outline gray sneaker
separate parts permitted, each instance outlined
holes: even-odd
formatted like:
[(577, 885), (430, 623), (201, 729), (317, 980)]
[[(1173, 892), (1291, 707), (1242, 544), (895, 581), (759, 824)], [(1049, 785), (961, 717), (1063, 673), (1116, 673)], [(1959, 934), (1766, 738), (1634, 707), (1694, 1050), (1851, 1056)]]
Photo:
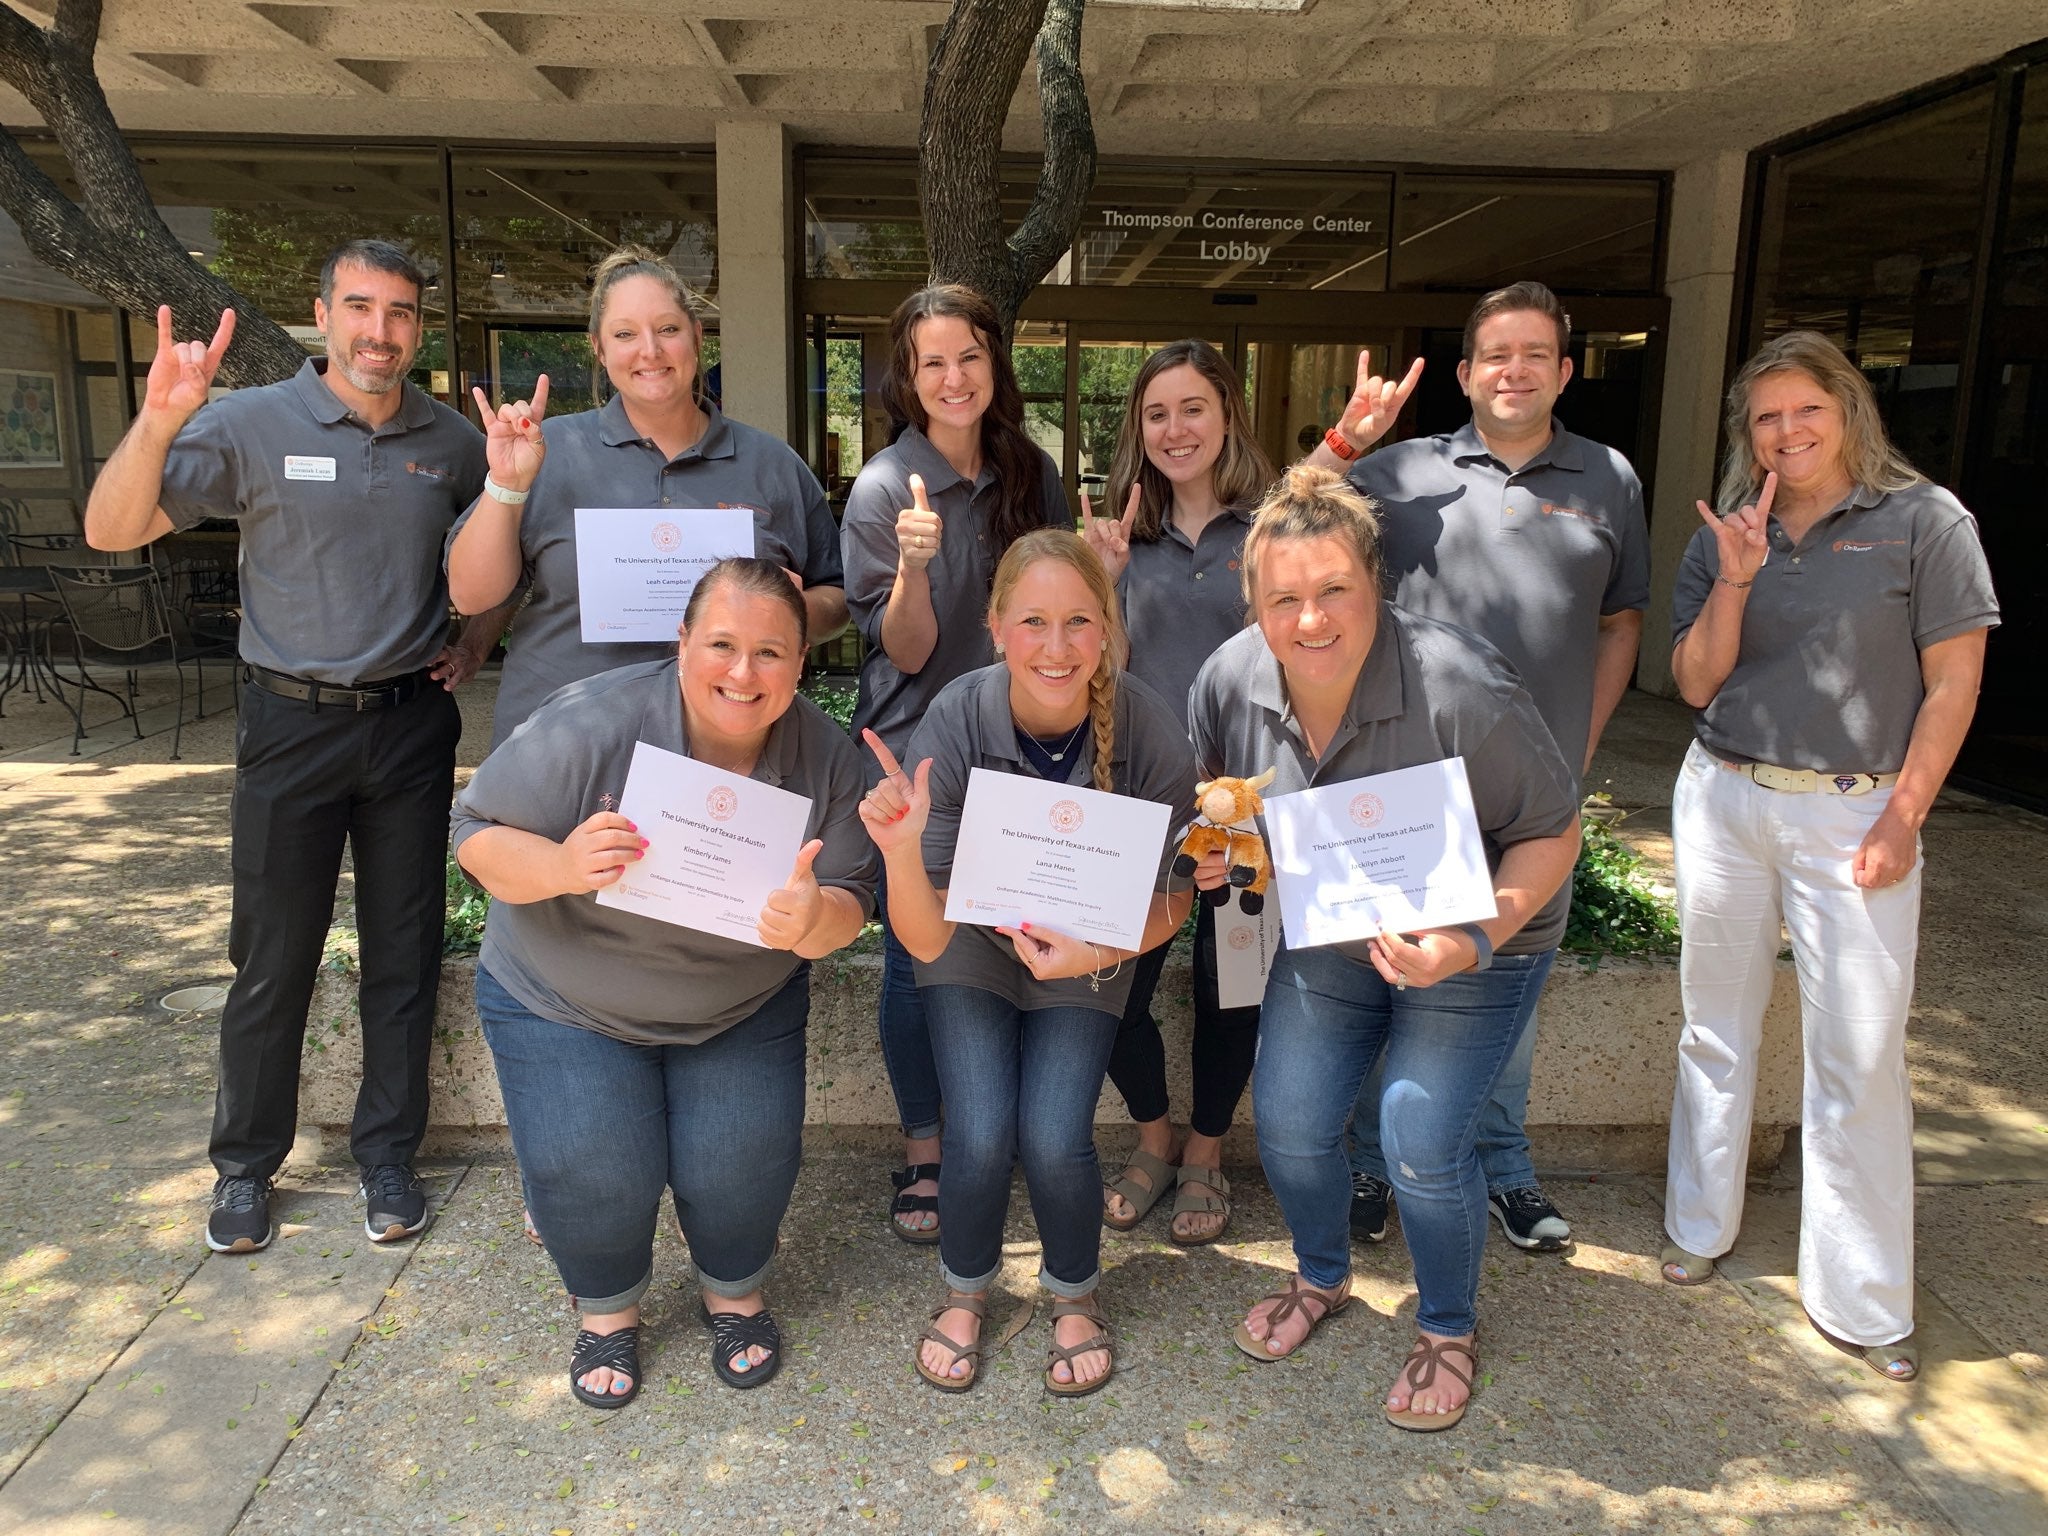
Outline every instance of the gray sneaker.
[(1562, 1252), (1572, 1241), (1570, 1226), (1537, 1187), (1528, 1187), (1488, 1195), (1489, 1206), (1508, 1241), (1526, 1251), (1548, 1253)]
[(376, 1242), (394, 1241), (415, 1235), (426, 1226), (428, 1219), (427, 1199), (421, 1182), (411, 1169), (402, 1165), (380, 1165), (362, 1171), (361, 1193), (367, 1200), (366, 1235)]
[(215, 1252), (240, 1254), (261, 1251), (272, 1242), (276, 1232), (268, 1210), (273, 1188), (271, 1180), (252, 1177), (221, 1176), (214, 1187), (205, 1236), (209, 1248)]

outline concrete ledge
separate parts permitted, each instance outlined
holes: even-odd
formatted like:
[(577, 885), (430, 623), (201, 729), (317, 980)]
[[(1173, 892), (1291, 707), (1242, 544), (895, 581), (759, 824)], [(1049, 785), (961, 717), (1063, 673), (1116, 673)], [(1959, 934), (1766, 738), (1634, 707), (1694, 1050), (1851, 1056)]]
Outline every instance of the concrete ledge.
[[(1546, 988), (1529, 1113), (1530, 1132), (1540, 1165), (1554, 1171), (1660, 1172), (1664, 1163), (1681, 1010), (1675, 961), (1606, 960), (1594, 967), (1563, 957)], [(846, 1133), (886, 1132), (897, 1123), (875, 1029), (879, 957), (854, 955), (816, 963), (808, 1043), (807, 1128)], [(489, 1050), (482, 1039), (473, 1003), (474, 958), (460, 956), (445, 967), (432, 1075), (434, 1152), (488, 1152), (507, 1148), (504, 1114)], [(354, 974), (327, 970), (316, 990), (304, 1064), (300, 1117), (345, 1142), (361, 1062)], [(1788, 963), (1780, 966), (1767, 1016), (1751, 1145), (1751, 1169), (1762, 1174), (1775, 1167), (1788, 1129), (1799, 1119), (1801, 1068), (1796, 977)], [(1188, 1102), (1191, 971), (1184, 951), (1169, 959), (1153, 1007), (1166, 1038), (1172, 1103), (1183, 1113)], [(1120, 1096), (1106, 1083), (1096, 1120), (1104, 1128), (1129, 1124)], [(1254, 1160), (1248, 1095), (1230, 1151), (1244, 1161)]]

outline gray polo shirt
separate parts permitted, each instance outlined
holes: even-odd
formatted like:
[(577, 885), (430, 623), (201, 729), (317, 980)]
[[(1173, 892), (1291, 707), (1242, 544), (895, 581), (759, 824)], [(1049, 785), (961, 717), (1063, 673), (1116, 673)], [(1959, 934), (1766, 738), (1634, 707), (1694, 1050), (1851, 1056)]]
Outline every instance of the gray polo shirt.
[[(1376, 635), (1343, 717), (1322, 760), (1312, 756), (1288, 701), (1283, 673), (1258, 630), (1248, 630), (1223, 646), (1202, 669), (1190, 700), (1190, 720), (1198, 764), (1205, 777), (1253, 775), (1269, 767), (1278, 769), (1267, 796), (1463, 756), (1490, 869), (1498, 870), (1502, 850), (1519, 842), (1560, 835), (1578, 825), (1577, 784), (1529, 694), (1497, 651), (1472, 632), (1381, 604)], [(1497, 949), (1507, 955), (1538, 953), (1560, 943), (1569, 904), (1569, 878), (1563, 901), (1554, 900)], [(1354, 960), (1369, 963), (1364, 941), (1335, 946)]]
[[(638, 1044), (697, 1044), (750, 1017), (805, 963), (791, 952), (766, 949), (597, 904), (593, 893), (522, 904), (493, 902), (479, 961), (509, 992), (541, 1017)], [(491, 753), (453, 803), (453, 847), (492, 825), (510, 826), (560, 842), (589, 816), (618, 805), (636, 742), (688, 752), (674, 657), (606, 672), (564, 688)], [(814, 866), (819, 885), (851, 890), (872, 913), (877, 859), (856, 811), (863, 785), (853, 746), (840, 727), (800, 695), (771, 731), (751, 778), (813, 799), (804, 837), (825, 840)]]
[[(1919, 652), (1940, 641), (1999, 623), (1999, 612), (1974, 518), (1947, 490), (1925, 483), (1884, 495), (1861, 487), (1793, 542), (1775, 516), (1769, 520), (1769, 552), (1745, 603), (1736, 667), (1694, 723), (1699, 740), (1720, 757), (1830, 773), (1891, 773), (1901, 769), (1924, 694)], [(1720, 565), (1713, 531), (1701, 526), (1681, 560), (1674, 600), (1673, 643), (1687, 635), (1712, 589)]]
[(1168, 517), (1158, 540), (1131, 543), (1128, 564), (1119, 585), (1130, 646), (1130, 669), (1172, 706), (1184, 711), (1190, 687), (1203, 664), (1214, 651), (1244, 628), (1247, 610), (1240, 572), (1243, 547), (1251, 525), (1251, 509), (1228, 509), (1213, 517), (1194, 544)]
[(798, 572), (807, 588), (842, 586), (837, 530), (820, 485), (799, 456), (780, 440), (707, 409), (708, 423), (699, 441), (672, 460), (636, 431), (616, 395), (600, 409), (544, 419), (547, 456), (523, 509), (520, 526), (521, 559), (532, 599), (514, 616), (496, 709), (493, 742), (496, 746), (555, 690), (572, 681), (633, 663), (674, 657), (675, 641), (586, 644), (581, 637), (575, 508), (748, 507), (756, 517), (756, 553)]
[[(1039, 778), (1018, 744), (1009, 701), (1010, 679), (1006, 666), (993, 665), (963, 675), (943, 690), (919, 723), (903, 760), (907, 769), (930, 757), (931, 814), (922, 840), (926, 872), (941, 891), (948, 885), (971, 768), (978, 767)], [(1167, 869), (1178, 843), (1174, 833), (1191, 819), (1196, 778), (1186, 730), (1179, 714), (1142, 683), (1121, 673), (1116, 697), (1112, 762), (1115, 793), (1170, 806), (1169, 833), (1161, 852), (1157, 890), (1167, 890)], [(1132, 962), (1094, 991), (1087, 977), (1040, 982), (1017, 959), (1011, 941), (991, 928), (960, 924), (944, 953), (935, 962), (915, 964), (918, 985), (961, 985), (993, 992), (1024, 1012), (1072, 1005), (1120, 1015), (1136, 968)], [(1070, 782), (1093, 788), (1094, 740), (1092, 728), (1081, 733), (1080, 760)]]
[(1402, 608), (1474, 630), (1493, 643), (1515, 666), (1577, 779), (1591, 728), (1599, 618), (1646, 606), (1649, 593), (1648, 543), (1640, 482), (1623, 455), (1555, 425), (1549, 445), (1513, 473), (1490, 453), (1470, 421), (1454, 433), (1403, 441), (1368, 455), (1349, 470), (1350, 480), (1381, 505), (1388, 594)]
[(339, 400), (324, 383), (324, 360), (308, 360), (290, 380), (233, 392), (201, 408), (175, 439), (166, 462), (159, 504), (180, 531), (214, 516), (239, 524), (240, 657), (277, 672), (343, 686), (398, 677), (425, 668), (447, 644), (448, 604), (440, 551), (450, 526), (479, 493), (485, 473), (484, 438), (461, 416), (406, 383), (394, 418), (373, 429)]
[[(899, 758), (919, 718), (949, 682), (994, 660), (985, 612), (999, 554), (988, 527), (999, 497), (994, 469), (986, 463), (971, 484), (957, 472), (917, 427), (908, 425), (894, 443), (866, 461), (849, 495), (842, 527), (846, 594), (850, 612), (867, 645), (853, 720), (854, 736), (871, 727)], [(883, 619), (898, 567), (897, 516), (913, 503), (908, 481), (913, 473), (924, 478), (929, 503), (944, 525), (939, 551), (927, 568), (938, 631), (934, 650), (919, 673), (905, 675), (889, 660), (881, 640)], [(1040, 504), (1046, 526), (1073, 526), (1056, 464), (1041, 454)], [(879, 777), (879, 767), (867, 753), (870, 781)]]

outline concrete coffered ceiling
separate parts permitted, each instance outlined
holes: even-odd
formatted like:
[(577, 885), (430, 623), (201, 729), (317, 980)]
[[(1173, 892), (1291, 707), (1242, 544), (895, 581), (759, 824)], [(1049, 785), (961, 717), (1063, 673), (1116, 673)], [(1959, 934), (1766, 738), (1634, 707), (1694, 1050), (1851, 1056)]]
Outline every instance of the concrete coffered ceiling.
[[(1111, 155), (1208, 156), (1659, 168), (1754, 144), (1988, 59), (2048, 33), (2040, 0), (1093, 0), (1084, 25), (1083, 62), (1102, 151)], [(949, 7), (928, 0), (400, 0), (108, 0), (97, 67), (125, 129), (653, 145), (708, 144), (721, 120), (784, 121), (804, 143), (885, 146), (913, 144), (927, 50)], [(1013, 149), (1037, 143), (1037, 105), (1028, 69), (1008, 130)], [(0, 88), (0, 122), (39, 126), (21, 98)], [(15, 0), (18, 10), (46, 23), (51, 0)]]

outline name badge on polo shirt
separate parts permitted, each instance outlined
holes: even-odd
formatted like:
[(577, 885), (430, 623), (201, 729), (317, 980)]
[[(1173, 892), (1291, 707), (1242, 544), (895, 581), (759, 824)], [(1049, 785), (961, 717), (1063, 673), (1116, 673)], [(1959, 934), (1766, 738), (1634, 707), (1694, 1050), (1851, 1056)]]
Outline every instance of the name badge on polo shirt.
[(284, 460), (285, 478), (291, 481), (322, 481), (331, 482), (336, 479), (336, 460), (332, 457), (297, 455), (286, 455)]

